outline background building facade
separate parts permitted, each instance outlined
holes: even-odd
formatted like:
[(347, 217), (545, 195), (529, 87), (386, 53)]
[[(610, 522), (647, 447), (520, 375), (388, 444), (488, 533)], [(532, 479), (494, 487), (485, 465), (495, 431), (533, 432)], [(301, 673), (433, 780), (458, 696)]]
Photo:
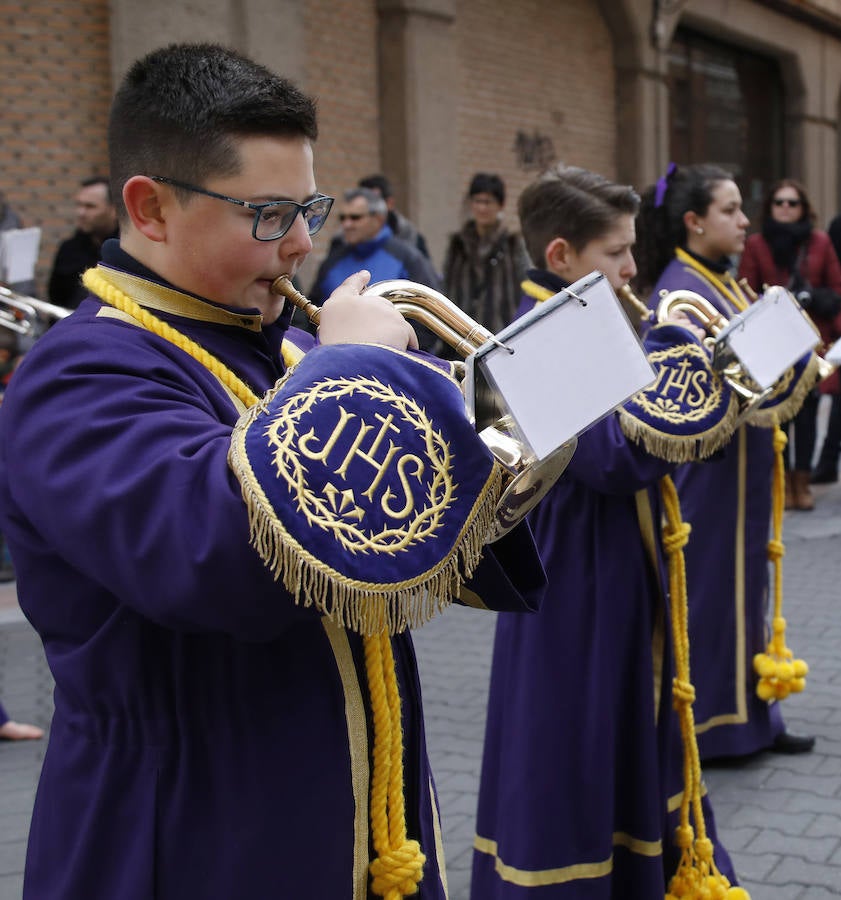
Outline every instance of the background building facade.
[[(43, 227), (39, 280), (41, 288), (58, 241), (73, 229), (73, 197), (80, 179), (107, 169), (105, 130), (112, 88), (137, 56), (172, 41), (215, 41), (229, 44), (294, 80), (319, 99), (321, 129), (316, 172), (320, 190), (338, 196), (361, 176), (382, 170), (394, 183), (400, 208), (417, 222), (429, 240), (434, 263), (441, 264), (447, 234), (460, 224), (466, 185), (475, 170), (498, 171), (509, 187), (508, 217), (514, 218), (518, 192), (547, 164), (558, 161), (582, 165), (644, 189), (662, 173), (669, 162), (716, 162), (735, 172), (751, 213), (770, 182), (786, 174), (803, 180), (816, 205), (821, 226), (841, 208), (839, 162), (841, 63), (841, 0), (518, 0), (312, 0), (146, 0), (142, 5), (129, 0), (26, 0), (8, 5), (0, 62), (4, 107), (0, 123), (0, 185), (26, 224)], [(338, 222), (327, 227), (301, 277), (307, 287)]]

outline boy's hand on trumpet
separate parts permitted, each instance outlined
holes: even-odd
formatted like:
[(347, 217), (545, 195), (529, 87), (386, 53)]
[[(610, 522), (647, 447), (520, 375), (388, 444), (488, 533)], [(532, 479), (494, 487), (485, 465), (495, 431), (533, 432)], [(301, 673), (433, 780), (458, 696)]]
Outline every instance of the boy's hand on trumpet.
[(381, 297), (361, 295), (370, 280), (370, 272), (363, 270), (348, 277), (330, 296), (322, 305), (319, 323), (319, 339), (321, 344), (354, 343), (378, 343), (401, 349), (418, 349), (417, 337), (411, 326), (395, 308), (391, 302)]
[(680, 310), (674, 310), (668, 317), (667, 321), (671, 323), (676, 324), (688, 330), (702, 341), (708, 336), (706, 330), (684, 312)]

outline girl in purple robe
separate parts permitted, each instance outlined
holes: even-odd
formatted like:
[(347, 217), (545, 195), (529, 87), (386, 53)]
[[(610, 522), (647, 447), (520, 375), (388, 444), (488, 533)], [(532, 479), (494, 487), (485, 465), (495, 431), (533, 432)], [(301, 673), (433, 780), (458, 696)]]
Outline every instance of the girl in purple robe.
[[(580, 435), (577, 451), (563, 475), (529, 518), (549, 581), (546, 600), (537, 616), (499, 615), (495, 639), (477, 823), (471, 894), (473, 900), (512, 900), (532, 896), (548, 900), (648, 900), (663, 896), (677, 864), (674, 835), (682, 789), (682, 750), (671, 694), (670, 616), (662, 551), (658, 483), (674, 466), (650, 455), (625, 436), (613, 414)], [(639, 198), (633, 190), (572, 166), (549, 172), (523, 192), (519, 204), (522, 231), (532, 258), (541, 267), (529, 271), (520, 308), (523, 313), (596, 268), (618, 289), (637, 272), (632, 254)], [(720, 870), (734, 881), (727, 853), (717, 845), (715, 858)], [(705, 801), (710, 837), (716, 838), (711, 814)]]
[[(725, 450), (707, 463), (683, 465), (675, 475), (683, 516), (692, 525), (692, 537), (685, 551), (690, 613), (689, 625), (693, 678), (696, 688), (695, 717), (701, 759), (743, 756), (767, 749), (793, 754), (811, 750), (814, 740), (786, 733), (778, 704), (769, 704), (757, 697), (753, 655), (765, 651), (769, 585), (767, 547), (770, 526), (773, 452), (771, 429), (743, 424)], [(729, 319), (750, 302), (730, 272), (730, 257), (743, 251), (748, 220), (743, 212), (740, 191), (730, 175), (714, 166), (675, 167), (645, 194), (639, 216), (638, 281), (640, 292), (650, 292), (652, 308), (658, 304), (662, 291), (688, 290), (698, 293)]]

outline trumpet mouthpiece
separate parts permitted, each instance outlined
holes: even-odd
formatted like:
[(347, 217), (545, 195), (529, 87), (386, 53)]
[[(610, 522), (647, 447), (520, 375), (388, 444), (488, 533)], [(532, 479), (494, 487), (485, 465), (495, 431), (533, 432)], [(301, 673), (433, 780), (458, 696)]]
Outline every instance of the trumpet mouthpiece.
[(314, 304), (302, 293), (295, 288), (290, 278), (286, 275), (282, 275), (273, 281), (270, 287), (271, 292), (287, 299), (304, 313), (313, 324), (318, 325), (321, 309)]

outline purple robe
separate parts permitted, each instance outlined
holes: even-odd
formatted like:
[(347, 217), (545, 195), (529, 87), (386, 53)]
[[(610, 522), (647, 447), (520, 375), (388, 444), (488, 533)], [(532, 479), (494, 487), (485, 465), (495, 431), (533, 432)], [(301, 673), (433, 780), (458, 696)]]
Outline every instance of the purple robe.
[[(683, 465), (675, 475), (683, 517), (692, 527), (692, 535), (685, 551), (690, 614), (691, 675), (696, 691), (694, 712), (701, 759), (747, 755), (769, 747), (777, 734), (784, 730), (779, 704), (769, 704), (756, 696), (757, 677), (751, 664), (755, 654), (766, 650), (769, 577), (767, 550), (770, 526), (773, 455), (773, 430), (744, 424), (725, 449), (705, 463)], [(728, 318), (737, 312), (717, 285), (687, 264), (675, 258), (665, 269), (651, 296), (659, 299), (659, 291), (690, 290), (703, 296)]]
[[(249, 545), (248, 514), (226, 456), (239, 412), (217, 378), (181, 350), (90, 298), (37, 342), (14, 377), (0, 414), (0, 519), (15, 558), (21, 607), (41, 636), (55, 683), (55, 710), (31, 825), (23, 895), (30, 900), (227, 900), (234, 897), (367, 898), (369, 839), (370, 708), (361, 638), (296, 605)], [(278, 351), (287, 319), (262, 329), (259, 315), (176, 294), (155, 312), (218, 356), (259, 394), (272, 386), (284, 369)], [(407, 831), (420, 843), (427, 860), (418, 895), (423, 900), (443, 900), (440, 828), (424, 739), (419, 684), (411, 638), (406, 632), (392, 641), (402, 703)], [(487, 553), (470, 586), (489, 606), (519, 608), (539, 601), (543, 575), (528, 532), (521, 527)], [(132, 269), (132, 261), (116, 247), (105, 255)]]
[[(532, 895), (549, 900), (648, 900), (663, 896), (679, 857), (673, 845), (677, 801), (682, 791), (682, 747), (671, 695), (671, 630), (661, 542), (658, 481), (674, 467), (651, 456), (627, 439), (613, 414), (583, 433), (568, 469), (529, 517), (550, 586), (537, 616), (499, 615), (495, 639), (473, 866), (472, 900), (512, 900)], [(545, 273), (530, 272), (530, 278), (555, 291), (564, 286)], [(716, 860), (731, 879), (732, 867), (724, 849), (716, 846)], [(705, 799), (710, 838), (716, 840), (714, 821)]]

